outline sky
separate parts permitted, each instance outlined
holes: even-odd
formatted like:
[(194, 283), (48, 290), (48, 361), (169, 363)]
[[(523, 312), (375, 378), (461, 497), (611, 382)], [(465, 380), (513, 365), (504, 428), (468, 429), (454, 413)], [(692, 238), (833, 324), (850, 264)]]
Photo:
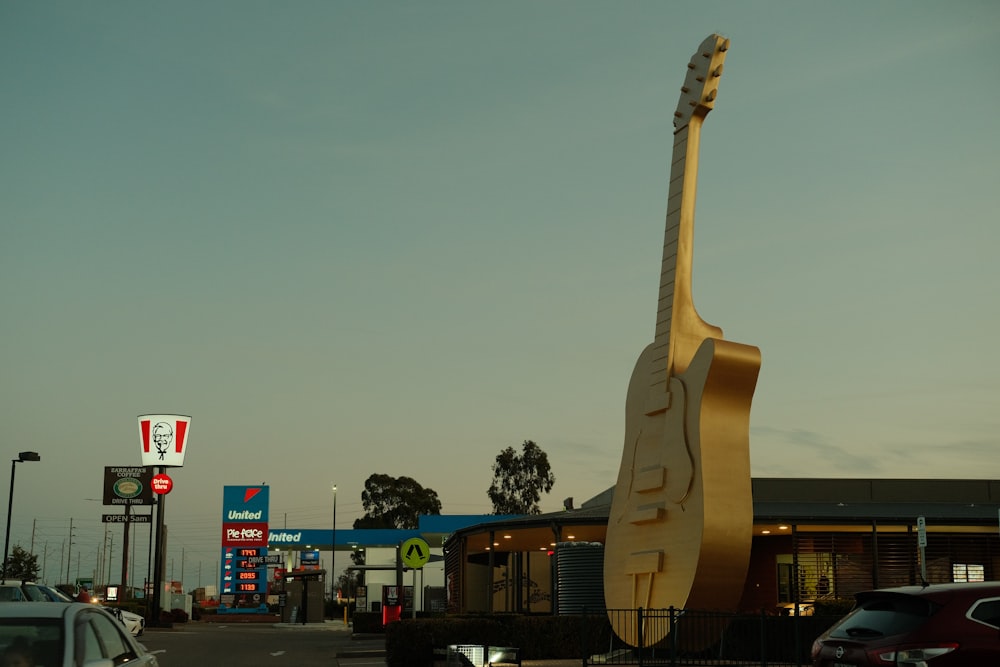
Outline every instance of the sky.
[(407, 475), (438, 494), (444, 514), (487, 514), (495, 455), (530, 438), (547, 453), (556, 481), (542, 511), (590, 498), (613, 485), (623, 451), (625, 390), (637, 356), (653, 338), (674, 110), (688, 59), (713, 31), (732, 39), (716, 104), (703, 129), (695, 229), (694, 300), (700, 315), (734, 341), (759, 346), (763, 359), (751, 415), (750, 452), (753, 476), (1000, 479), (1000, 321), (997, 192), (1000, 181), (1000, 5), (990, 0), (843, 2), (388, 1), (5, 2), (0, 5), (0, 439), (9, 455), (36, 450), (42, 461), (17, 464), (10, 541), (38, 552), (49, 582), (91, 574), (110, 546), (109, 571), (120, 571), (121, 527), (101, 524), (103, 468), (140, 464), (137, 414), (172, 413), (192, 416), (188, 453), (167, 502), (168, 577), (211, 584), (219, 555), (223, 485), (269, 484), (272, 527), (325, 528), (332, 524), (332, 484), (338, 485), (336, 526), (347, 529), (362, 514), (361, 491), (370, 474)]

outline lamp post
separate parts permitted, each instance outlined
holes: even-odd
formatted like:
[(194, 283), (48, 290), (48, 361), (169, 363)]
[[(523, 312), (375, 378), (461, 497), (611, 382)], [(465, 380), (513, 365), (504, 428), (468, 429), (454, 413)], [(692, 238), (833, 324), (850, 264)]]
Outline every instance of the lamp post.
[(331, 546), (331, 600), (335, 600), (337, 577), (335, 564), (336, 544), (336, 511), (337, 489), (337, 485), (333, 484), (332, 488), (333, 494), (333, 520)]
[(33, 461), (40, 461), (40, 455), (35, 452), (28, 451), (19, 453), (18, 459), (12, 459), (11, 475), (5, 540), (4, 559), (2, 565), (2, 574), (5, 579), (7, 575), (7, 571), (12, 507), (14, 491), (14, 487), (16, 464), (20, 462)]

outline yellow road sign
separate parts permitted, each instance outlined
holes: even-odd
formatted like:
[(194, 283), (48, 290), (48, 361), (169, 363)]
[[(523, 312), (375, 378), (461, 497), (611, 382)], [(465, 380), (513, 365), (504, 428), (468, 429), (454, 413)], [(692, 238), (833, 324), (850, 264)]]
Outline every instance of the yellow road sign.
[(401, 549), (401, 560), (405, 566), (415, 569), (420, 569), (427, 563), (430, 557), (430, 548), (427, 542), (420, 538), (411, 538), (402, 543)]

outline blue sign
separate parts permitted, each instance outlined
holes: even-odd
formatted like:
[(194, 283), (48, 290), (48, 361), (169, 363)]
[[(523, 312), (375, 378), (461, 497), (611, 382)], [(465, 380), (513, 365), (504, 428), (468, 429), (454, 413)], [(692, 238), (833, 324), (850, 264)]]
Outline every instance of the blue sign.
[(225, 486), (223, 496), (223, 523), (238, 522), (267, 522), (269, 505), (269, 486)]
[(221, 600), (218, 613), (264, 613), (268, 611), (266, 601), (268, 585), (267, 578), (267, 547), (269, 500), (269, 486), (225, 486), (223, 490), (223, 517), (222, 571), (220, 578)]

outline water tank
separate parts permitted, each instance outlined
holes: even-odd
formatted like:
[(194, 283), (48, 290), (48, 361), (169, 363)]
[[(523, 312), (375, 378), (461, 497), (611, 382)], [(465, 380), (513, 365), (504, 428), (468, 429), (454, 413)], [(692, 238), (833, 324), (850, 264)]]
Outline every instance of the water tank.
[(558, 595), (557, 599), (559, 615), (574, 615), (583, 613), (585, 609), (589, 614), (604, 609), (603, 569), (604, 545), (598, 542), (562, 542), (557, 544), (556, 557)]

